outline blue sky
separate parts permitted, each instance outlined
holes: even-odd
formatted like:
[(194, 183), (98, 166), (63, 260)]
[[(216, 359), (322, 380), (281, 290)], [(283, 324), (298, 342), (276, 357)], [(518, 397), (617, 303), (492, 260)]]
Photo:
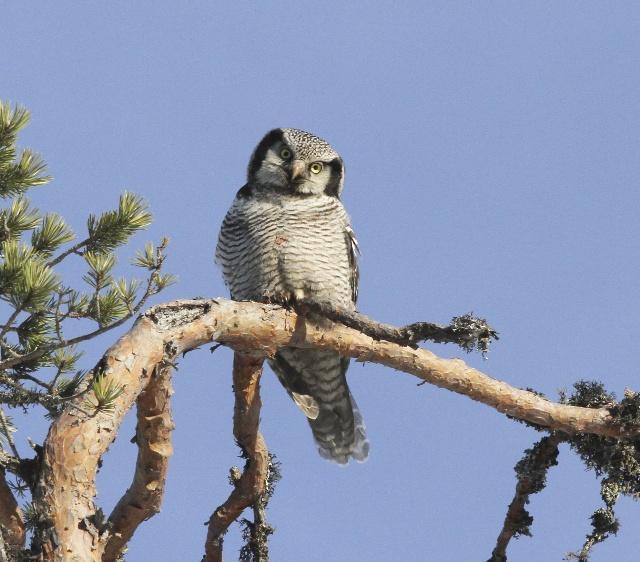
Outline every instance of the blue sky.
[[(533, 387), (552, 397), (578, 379), (600, 379), (620, 396), (626, 386), (638, 389), (639, 243), (640, 9), (635, 2), (295, 2), (198, 2), (16, 3), (4, 6), (0, 53), (0, 97), (30, 107), (34, 121), (20, 140), (43, 154), (56, 181), (32, 194), (41, 209), (60, 211), (80, 233), (88, 213), (111, 208), (124, 188), (145, 196), (155, 215), (154, 225), (135, 242), (172, 237), (167, 268), (181, 279), (158, 300), (227, 295), (212, 256), (219, 225), (237, 189), (242, 186), (249, 154), (262, 135), (273, 126), (301, 127), (328, 139), (345, 158), (347, 173), (344, 200), (363, 250), (359, 309), (375, 318), (400, 324), (418, 320), (443, 321), (471, 310), (487, 318), (502, 333), (487, 362), (475, 355), (462, 357), (469, 363), (518, 387)], [(264, 376), (263, 430), (268, 444), (283, 462), (283, 477), (270, 507), (273, 561), (434, 561), (487, 560), (514, 490), (513, 465), (540, 435), (483, 406), (377, 365), (353, 365), (349, 381), (367, 423), (372, 448), (369, 462), (341, 468), (323, 461), (316, 453), (307, 424), (270, 372)], [(212, 356), (205, 350), (187, 355), (175, 377), (175, 449), (162, 513), (141, 527), (128, 552), (129, 562), (198, 560), (202, 552), (206, 519), (228, 493), (227, 470), (238, 461), (231, 433), (230, 351), (220, 349)], [(565, 446), (545, 492), (532, 498), (533, 536), (512, 543), (510, 561), (556, 560), (581, 545), (591, 512), (599, 505), (598, 482)], [(135, 455), (131, 418), (107, 457), (99, 481), (99, 501), (108, 512), (130, 481)], [(640, 547), (640, 506), (625, 498), (620, 502), (621, 534), (596, 548), (592, 561), (635, 561)], [(91, 367), (117, 335), (113, 333), (86, 347), (85, 367)], [(240, 543), (235, 526), (227, 536), (227, 558), (234, 560)], [(44, 426), (32, 422), (17, 438), (41, 437)], [(448, 357), (462, 354), (450, 346), (435, 349)]]

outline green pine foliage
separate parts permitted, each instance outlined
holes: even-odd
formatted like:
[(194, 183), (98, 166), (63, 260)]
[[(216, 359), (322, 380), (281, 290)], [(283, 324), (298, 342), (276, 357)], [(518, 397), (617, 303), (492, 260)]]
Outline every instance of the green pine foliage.
[(125, 191), (120, 197), (118, 209), (106, 212), (98, 216), (90, 215), (87, 223), (89, 235), (87, 249), (95, 253), (104, 253), (109, 252), (127, 243), (131, 235), (138, 231), (147, 227), (152, 222), (152, 216), (148, 211), (144, 202), (141, 198)]
[(86, 407), (93, 411), (93, 413), (104, 412), (111, 413), (114, 409), (114, 405), (115, 401), (122, 393), (124, 389), (111, 377), (106, 375), (101, 375), (94, 378), (91, 387), (91, 392), (85, 403)]
[(39, 157), (29, 150), (23, 150), (19, 157), (16, 148), (17, 133), (28, 124), (31, 115), (25, 108), (19, 107), (12, 108), (8, 103), (0, 102), (0, 197), (5, 198), (18, 196), (30, 188), (47, 183), (51, 177), (44, 175), (45, 164)]
[(74, 240), (74, 234), (61, 217), (54, 213), (49, 213), (44, 216), (32, 233), (31, 244), (38, 254), (48, 258), (61, 246)]
[[(75, 234), (62, 216), (54, 212), (42, 212), (29, 202), (27, 191), (50, 182), (44, 161), (29, 149), (18, 150), (18, 134), (29, 122), (30, 114), (25, 108), (0, 102), (0, 197), (6, 201), (0, 211), (0, 299), (5, 318), (0, 319), (0, 465), (10, 470), (11, 460), (19, 456), (11, 438), (15, 430), (10, 417), (2, 412), (2, 408), (43, 406), (48, 417), (58, 416), (72, 396), (85, 395), (85, 403), (91, 411), (109, 413), (122, 390), (115, 381), (96, 373), (78, 370), (78, 362), (82, 355), (77, 345), (120, 325), (139, 312), (149, 298), (175, 281), (174, 277), (162, 273), (167, 240), (162, 240), (159, 245), (147, 244), (132, 263), (143, 272), (143, 280), (114, 276), (118, 250), (127, 245), (133, 235), (149, 226), (152, 216), (142, 198), (127, 191), (121, 195), (115, 209), (88, 215), (85, 234)], [(86, 273), (79, 279), (66, 279), (57, 267), (65, 260), (77, 260), (84, 265)]]

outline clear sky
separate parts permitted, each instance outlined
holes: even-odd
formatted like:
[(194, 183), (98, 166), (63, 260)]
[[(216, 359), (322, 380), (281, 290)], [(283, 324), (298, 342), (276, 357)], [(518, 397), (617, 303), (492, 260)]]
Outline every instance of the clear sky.
[[(263, 134), (275, 125), (303, 128), (329, 140), (345, 158), (347, 173), (344, 199), (363, 250), (359, 309), (375, 318), (400, 324), (420, 320), (444, 322), (469, 310), (489, 319), (502, 336), (486, 362), (476, 355), (462, 357), (494, 377), (553, 396), (579, 378), (600, 379), (621, 396), (625, 387), (638, 388), (639, 246), (640, 8), (636, 2), (331, 2), (14, 2), (3, 5), (0, 39), (0, 97), (30, 107), (34, 119), (21, 141), (44, 155), (56, 181), (31, 196), (40, 209), (60, 211), (80, 233), (88, 213), (113, 207), (124, 188), (143, 194), (154, 211), (155, 223), (135, 244), (169, 235), (172, 240), (167, 268), (181, 280), (157, 300), (227, 295), (212, 256), (219, 224), (243, 178), (250, 153)], [(351, 365), (350, 383), (367, 423), (372, 448), (369, 462), (340, 468), (318, 457), (306, 422), (270, 372), (264, 376), (262, 427), (268, 443), (283, 464), (283, 475), (268, 515), (277, 530), (271, 541), (273, 561), (467, 561), (488, 559), (514, 490), (513, 466), (540, 435), (486, 407), (377, 365)], [(175, 449), (162, 513), (141, 527), (129, 549), (129, 562), (200, 560), (208, 515), (228, 494), (227, 470), (239, 461), (231, 434), (230, 351), (221, 349), (212, 356), (206, 349), (186, 356), (175, 376)], [(599, 506), (599, 483), (564, 445), (545, 492), (531, 499), (534, 537), (513, 542), (509, 552), (513, 561), (556, 560), (581, 545), (593, 510)], [(99, 501), (108, 512), (130, 481), (135, 455), (130, 418), (99, 475)], [(592, 561), (635, 562), (640, 550), (640, 506), (625, 498), (619, 504), (621, 535), (596, 548)], [(117, 334), (111, 334), (88, 346), (84, 367), (91, 367)], [(227, 535), (227, 559), (234, 560), (240, 543), (236, 526)], [(42, 426), (35, 424), (17, 436), (41, 438)], [(454, 347), (439, 347), (438, 354), (461, 356)]]

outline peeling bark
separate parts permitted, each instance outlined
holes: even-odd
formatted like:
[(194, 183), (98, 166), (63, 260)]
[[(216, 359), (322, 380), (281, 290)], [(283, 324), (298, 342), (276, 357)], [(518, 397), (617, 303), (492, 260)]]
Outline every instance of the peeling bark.
[(171, 369), (166, 367), (157, 369), (146, 388), (142, 391), (137, 401), (137, 428), (134, 440), (138, 447), (138, 455), (132, 484), (115, 507), (109, 518), (109, 536), (103, 557), (103, 562), (111, 562), (116, 560), (141, 523), (159, 512), (164, 492), (169, 459), (173, 452), (171, 440), (171, 432), (174, 428), (170, 407), (170, 397), (173, 392), (171, 385)]
[(25, 529), (22, 511), (19, 507), (15, 498), (6, 480), (5, 470), (0, 469), (0, 525), (2, 528), (2, 537), (5, 547), (9, 546), (23, 546), (25, 539)]
[(230, 524), (234, 522), (246, 508), (254, 504), (265, 491), (269, 461), (268, 451), (262, 434), (258, 431), (261, 405), (259, 383), (265, 356), (236, 352), (234, 356), (233, 381), (235, 399), (234, 416), (234, 435), (246, 459), (244, 471), (239, 477), (233, 477), (234, 488), (227, 500), (213, 512), (209, 520), (203, 562), (222, 562), (223, 536)]
[[(624, 428), (617, 423), (606, 408), (584, 408), (552, 402), (529, 391), (518, 389), (468, 366), (461, 359), (442, 359), (425, 349), (417, 349), (382, 340), (378, 341), (343, 325), (319, 326), (290, 311), (277, 306), (248, 302), (236, 302), (217, 298), (206, 313), (181, 329), (182, 342), (176, 342), (182, 350), (188, 340), (195, 347), (209, 341), (218, 341), (239, 350), (252, 350), (271, 355), (279, 348), (285, 346), (334, 350), (363, 362), (374, 362), (414, 375), (424, 381), (469, 397), (512, 417), (533, 423), (549, 429), (572, 433), (586, 432), (613, 437), (634, 437), (640, 434), (640, 428)], [(202, 303), (202, 301), (177, 301), (171, 305), (177, 307), (179, 302), (187, 304)], [(156, 313), (163, 307), (156, 307), (151, 311)]]
[(162, 335), (150, 319), (142, 317), (134, 324), (133, 328), (105, 353), (95, 371), (114, 378), (125, 389), (116, 401), (113, 412), (101, 412), (94, 415), (86, 411), (85, 397), (80, 397), (55, 420), (44, 443), (42, 469), (34, 495), (34, 504), (45, 519), (38, 531), (36, 539), (40, 543), (45, 560), (82, 562), (101, 561), (109, 536), (108, 530), (94, 502), (96, 491), (95, 482), (98, 463), (115, 438), (124, 416), (150, 381), (151, 375), (162, 362), (165, 351)]
[[(173, 357), (207, 343), (215, 341), (228, 345), (257, 363), (283, 346), (334, 350), (360, 361), (375, 362), (412, 374), (429, 383), (470, 397), (512, 417), (566, 433), (586, 432), (615, 437), (634, 437), (640, 433), (640, 428), (624, 428), (615, 421), (606, 408), (590, 409), (555, 403), (492, 378), (466, 365), (463, 361), (442, 359), (428, 351), (373, 338), (339, 323), (319, 326), (294, 312), (273, 305), (217, 299), (178, 301), (154, 307), (138, 319), (132, 328), (106, 352), (95, 371), (115, 379), (125, 390), (116, 400), (114, 412), (93, 414), (82, 411), (84, 397), (79, 397), (52, 425), (44, 445), (42, 468), (33, 499), (45, 519), (37, 534), (45, 560), (86, 562), (101, 559), (108, 544), (111, 557), (120, 546), (103, 520), (94, 502), (96, 470), (100, 459), (114, 439), (125, 414), (146, 388), (157, 401), (163, 390), (151, 391), (152, 374), (164, 369), (168, 375)], [(110, 521), (119, 534), (131, 531), (139, 518), (125, 516), (126, 507), (114, 511)], [(158, 494), (150, 494), (145, 508), (149, 517), (158, 509), (163, 481)], [(141, 450), (154, 442), (155, 437), (149, 437), (148, 445), (142, 439), (139, 460), (150, 452)], [(130, 493), (146, 487), (134, 479)], [(170, 453), (167, 448), (158, 463), (164, 464)], [(170, 422), (160, 432), (168, 439)], [(253, 399), (258, 400), (256, 381)], [(254, 420), (251, 409), (247, 420)]]

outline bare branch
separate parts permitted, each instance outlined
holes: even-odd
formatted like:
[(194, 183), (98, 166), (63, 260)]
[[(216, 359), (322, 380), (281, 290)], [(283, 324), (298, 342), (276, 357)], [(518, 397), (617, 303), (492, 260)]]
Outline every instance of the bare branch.
[(4, 337), (8, 331), (12, 329), (15, 321), (23, 309), (22, 306), (17, 306), (6, 322), (0, 330), (0, 341), (4, 341)]
[(542, 490), (544, 486), (548, 469), (557, 464), (558, 445), (567, 439), (560, 434), (556, 433), (544, 437), (530, 449), (526, 451), (524, 456), (518, 463), (515, 468), (518, 480), (514, 497), (508, 508), (503, 527), (498, 537), (496, 545), (488, 562), (507, 562), (506, 550), (511, 539), (522, 535), (530, 535), (529, 527), (532, 522), (532, 518), (525, 508), (530, 496)]
[(236, 302), (224, 299), (177, 301), (153, 308), (145, 315), (167, 329), (181, 319), (180, 350), (188, 350), (213, 340), (227, 344), (238, 350), (259, 350), (268, 355), (274, 354), (278, 348), (285, 346), (334, 350), (360, 361), (379, 363), (413, 375), (429, 383), (469, 397), (512, 417), (543, 427), (568, 433), (591, 433), (620, 438), (640, 435), (640, 427), (626, 427), (616, 421), (607, 408), (585, 408), (552, 402), (529, 391), (518, 389), (468, 366), (461, 359), (443, 359), (424, 349), (416, 349), (383, 340), (378, 341), (343, 325), (320, 326), (278, 306), (249, 302)]
[(11, 433), (12, 429), (8, 420), (1, 406), (0, 407), (0, 426), (2, 434), (4, 435), (15, 457), (20, 461), (20, 456)]
[(60, 313), (60, 309), (62, 304), (63, 296), (69, 293), (71, 289), (69, 289), (58, 292), (58, 296), (55, 309), (53, 316), (54, 320), (54, 327), (56, 335), (59, 342), (63, 341), (61, 330), (61, 322), (63, 319)]
[(492, 329), (486, 321), (469, 314), (453, 318), (451, 324), (447, 326), (426, 322), (419, 322), (400, 327), (378, 322), (357, 311), (337, 307), (329, 303), (320, 303), (304, 300), (296, 304), (295, 309), (303, 315), (310, 311), (366, 334), (375, 340), (384, 340), (406, 346), (417, 347), (417, 343), (428, 340), (437, 343), (453, 343), (468, 351), (477, 349), (484, 353), (488, 352), (491, 341), (499, 339), (496, 331)]
[(234, 435), (243, 452), (246, 462), (243, 473), (234, 482), (234, 488), (227, 500), (213, 512), (209, 520), (203, 562), (222, 562), (222, 554), (223, 536), (230, 524), (237, 519), (246, 508), (254, 504), (265, 491), (270, 461), (267, 448), (262, 435), (258, 432), (261, 405), (259, 384), (264, 358), (261, 354), (248, 354), (237, 352), (234, 354), (233, 383), (235, 399), (234, 416)]
[(429, 383), (469, 397), (513, 418), (524, 420), (542, 427), (567, 433), (590, 433), (619, 438), (630, 438), (640, 435), (640, 427), (618, 423), (607, 407), (587, 408), (552, 402), (530, 391), (518, 389), (470, 367), (459, 359), (442, 359), (425, 349), (415, 349), (383, 340), (377, 341), (362, 333), (339, 324), (319, 326), (315, 323), (279, 306), (249, 302), (236, 302), (223, 299), (210, 300), (182, 300), (153, 307), (144, 316), (155, 322), (159, 329), (169, 331), (179, 327), (179, 333), (174, 342), (182, 352), (212, 341), (224, 343), (238, 350), (258, 350), (267, 355), (273, 355), (277, 349), (285, 346), (334, 350), (360, 361), (379, 363), (413, 375)]
[(174, 427), (170, 409), (170, 397), (173, 392), (171, 385), (171, 368), (161, 367), (153, 374), (149, 383), (137, 399), (137, 426), (135, 440), (138, 447), (138, 455), (132, 484), (115, 507), (109, 518), (110, 534), (102, 560), (108, 562), (117, 560), (140, 524), (160, 511), (160, 506), (163, 498), (169, 458), (172, 454), (171, 433)]
[(16, 379), (23, 380), (29, 380), (33, 382), (39, 386), (51, 392), (52, 386), (48, 384), (34, 376), (27, 373), (21, 372), (15, 376)]
[(90, 243), (91, 239), (87, 238), (73, 245), (56, 257), (47, 262), (47, 267), (52, 267), (58, 264), (71, 254), (78, 252), (82, 248), (86, 246)]

